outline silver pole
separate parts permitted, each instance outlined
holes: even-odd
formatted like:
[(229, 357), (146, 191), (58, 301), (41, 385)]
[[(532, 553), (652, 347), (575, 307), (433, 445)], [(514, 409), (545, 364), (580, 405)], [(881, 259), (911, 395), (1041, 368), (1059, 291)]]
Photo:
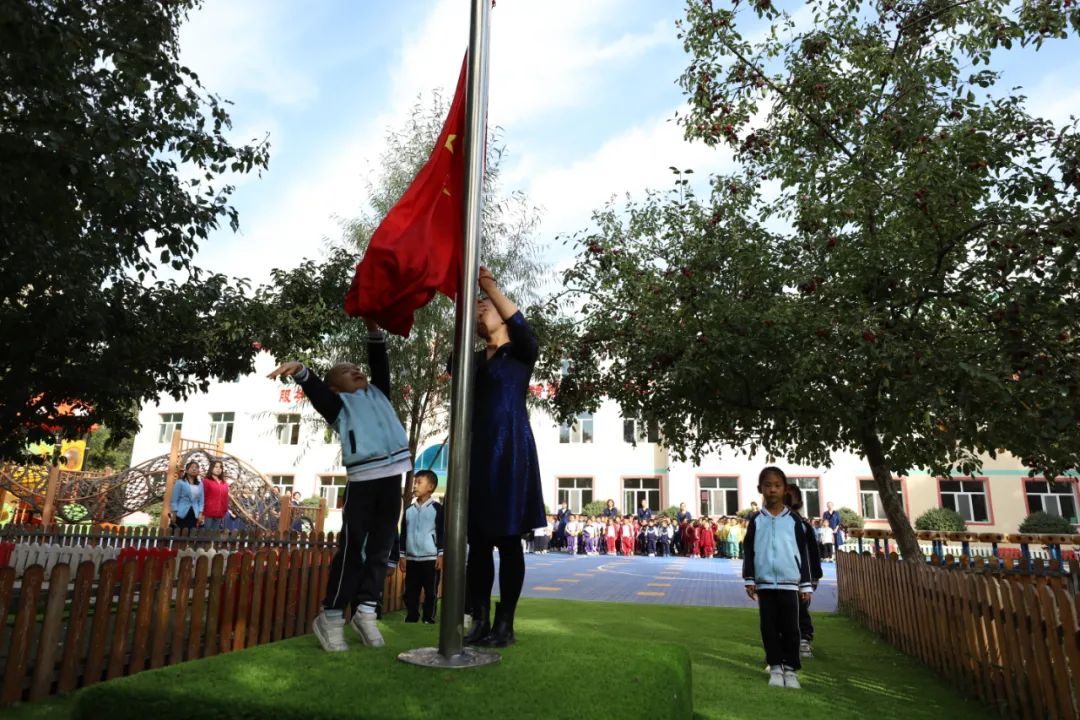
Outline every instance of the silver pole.
[(471, 0), (471, 23), (467, 77), (465, 157), (464, 236), (460, 290), (456, 299), (456, 313), (453, 374), (451, 398), (449, 468), (445, 501), (446, 540), (445, 544), (443, 594), (438, 648), (420, 648), (399, 654), (400, 661), (429, 667), (460, 668), (487, 665), (500, 660), (499, 654), (480, 652), (464, 646), (464, 618), (469, 475), (475, 366), (473, 349), (476, 336), (476, 310), (483, 201), (482, 193), (485, 163), (488, 73), (488, 32), (491, 0)]
[(444, 591), (439, 640), (439, 654), (448, 660), (463, 653), (468, 485), (471, 442), (472, 406), (475, 372), (473, 348), (476, 336), (476, 310), (485, 158), (486, 134), (490, 0), (472, 0), (466, 103), (465, 225), (461, 283), (456, 303), (456, 318), (450, 428), (450, 449), (446, 504), (447, 514)]

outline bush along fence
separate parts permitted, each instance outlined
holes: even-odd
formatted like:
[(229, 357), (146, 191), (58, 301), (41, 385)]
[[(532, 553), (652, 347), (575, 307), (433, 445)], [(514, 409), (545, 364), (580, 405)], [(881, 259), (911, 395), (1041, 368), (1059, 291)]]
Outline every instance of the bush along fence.
[(1029, 719), (1050, 718), (1065, 720), (1080, 717), (1080, 599), (1064, 587), (1061, 576), (1039, 575), (1033, 566), (1043, 561), (1015, 563), (1032, 566), (1032, 572), (1002, 573), (998, 564), (979, 557), (977, 561), (931, 558), (931, 562), (900, 562), (896, 555), (845, 552), (837, 554), (838, 608), (904, 652), (915, 657), (952, 682), (959, 689), (997, 709), (1004, 716)]
[[(0, 706), (72, 691), (105, 680), (309, 633), (326, 587), (334, 541), (331, 535), (246, 537), (215, 540), (186, 532), (173, 535), (156, 534), (150, 543), (124, 545), (116, 558), (54, 563), (48, 573), (41, 564), (30, 564), (18, 578), (15, 566), (0, 567), (0, 651), (3, 667)], [(388, 574), (383, 601), (385, 612), (400, 609), (402, 574)], [(97, 540), (121, 542), (136, 535), (99, 533)], [(212, 554), (197, 545), (219, 543), (223, 550)]]

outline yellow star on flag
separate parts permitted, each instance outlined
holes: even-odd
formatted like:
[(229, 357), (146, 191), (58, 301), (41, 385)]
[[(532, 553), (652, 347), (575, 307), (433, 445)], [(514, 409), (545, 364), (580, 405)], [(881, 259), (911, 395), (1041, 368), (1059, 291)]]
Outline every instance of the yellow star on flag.
[(457, 136), (456, 134), (449, 134), (445, 143), (446, 150), (447, 148), (451, 154), (454, 152), (453, 143)]

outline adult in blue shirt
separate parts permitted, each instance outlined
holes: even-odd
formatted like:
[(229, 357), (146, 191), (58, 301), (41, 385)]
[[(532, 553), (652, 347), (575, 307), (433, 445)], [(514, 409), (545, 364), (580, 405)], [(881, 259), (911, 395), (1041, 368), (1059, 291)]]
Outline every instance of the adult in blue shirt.
[[(515, 642), (513, 624), (516, 607), (524, 583), (525, 563), (520, 535), (546, 525), (538, 457), (526, 403), (531, 375), (538, 356), (538, 341), (516, 304), (503, 294), (490, 271), (481, 267), (477, 283), (487, 297), (478, 303), (478, 333), (487, 345), (477, 356), (469, 487), (467, 584), (475, 623), (465, 642), (481, 646), (504, 647)], [(494, 549), (499, 551), (500, 601), (492, 624), (489, 611), (494, 575)]]
[(602, 516), (605, 518), (615, 519), (619, 517), (619, 512), (613, 499), (609, 499), (605, 508), (602, 512)]
[(841, 516), (839, 511), (834, 510), (834, 506), (832, 502), (828, 502), (826, 511), (823, 514), (822, 518), (834, 532), (835, 547), (838, 551), (843, 543), (843, 531), (840, 527), (841, 523)]
[(189, 461), (185, 467), (184, 475), (175, 482), (170, 501), (170, 511), (172, 522), (177, 528), (192, 529), (198, 526), (203, 520), (204, 499), (203, 488), (200, 481), (200, 464), (195, 461)]
[(690, 511), (688, 511), (685, 503), (681, 503), (676, 518), (677, 526), (680, 526), (684, 523), (693, 521), (692, 515)]
[(652, 510), (649, 508), (646, 499), (641, 499), (640, 506), (637, 511), (636, 516), (637, 520), (641, 523), (647, 522), (653, 518)]

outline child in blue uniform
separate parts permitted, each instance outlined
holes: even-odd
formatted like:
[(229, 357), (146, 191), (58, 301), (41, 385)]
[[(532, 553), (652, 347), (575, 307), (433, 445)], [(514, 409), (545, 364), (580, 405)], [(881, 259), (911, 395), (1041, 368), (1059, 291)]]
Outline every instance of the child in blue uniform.
[(405, 572), (404, 602), (406, 609), (405, 623), (420, 621), (420, 596), (423, 591), (423, 623), (435, 624), (436, 594), (439, 574), (442, 570), (443, 560), (444, 516), (442, 504), (431, 498), (439, 479), (432, 470), (422, 470), (415, 473), (413, 489), (415, 500), (404, 513), (400, 534), (400, 550), (402, 554), (398, 568)]
[(365, 645), (378, 647), (385, 644), (376, 624), (376, 606), (381, 596), (401, 505), (401, 475), (412, 468), (408, 438), (390, 403), (390, 373), (383, 332), (373, 322), (368, 322), (368, 348), (371, 379), (355, 364), (344, 363), (333, 366), (323, 382), (299, 362), (286, 362), (269, 374), (269, 378), (293, 377), (300, 385), (313, 406), (337, 432), (341, 442), (342, 460), (348, 475), (338, 546), (331, 564), (324, 608), (314, 621), (314, 632), (324, 650), (337, 652), (349, 649), (344, 638), (344, 610), (355, 597), (360, 603), (351, 623)]
[(803, 520), (785, 506), (786, 475), (779, 468), (771, 466), (763, 469), (759, 476), (758, 490), (763, 494), (765, 506), (750, 522), (744, 542), (743, 576), (747, 594), (759, 604), (761, 634), (770, 671), (769, 686), (800, 689), (797, 671), (801, 668), (800, 653), (799, 600), (808, 600), (812, 591), (808, 540)]

